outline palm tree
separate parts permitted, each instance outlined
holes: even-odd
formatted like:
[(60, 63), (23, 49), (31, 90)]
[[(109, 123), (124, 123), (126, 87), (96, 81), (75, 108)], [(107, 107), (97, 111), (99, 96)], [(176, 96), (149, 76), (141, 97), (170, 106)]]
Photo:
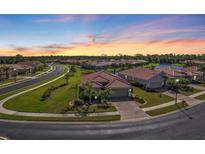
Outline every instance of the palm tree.
[(6, 66), (3, 67), (3, 71), (4, 71), (6, 75), (6, 79), (10, 78), (9, 77), (9, 72), (10, 68)]
[(1, 66), (0, 68), (0, 81), (4, 80), (3, 79), (3, 70)]
[(70, 73), (69, 72), (65, 74), (64, 79), (66, 80), (66, 84), (68, 84), (68, 81), (70, 77)]
[(97, 94), (98, 100), (101, 102), (99, 103), (103, 103), (107, 102), (111, 93), (111, 90), (107, 88), (108, 89), (100, 90), (99, 90)]
[(88, 96), (89, 100), (89, 104), (91, 104), (92, 100), (92, 95), (93, 97), (94, 91), (92, 85), (93, 84), (87, 84), (85, 88), (85, 91)]

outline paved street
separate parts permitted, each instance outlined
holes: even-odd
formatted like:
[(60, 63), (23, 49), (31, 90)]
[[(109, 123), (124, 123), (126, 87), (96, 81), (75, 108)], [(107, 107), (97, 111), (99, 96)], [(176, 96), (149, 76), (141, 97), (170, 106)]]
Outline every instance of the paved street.
[(113, 103), (116, 107), (121, 116), (121, 120), (134, 119), (139, 118), (137, 119), (142, 118), (146, 118), (149, 116), (137, 106), (136, 102), (132, 101), (123, 101), (121, 102), (113, 102)]

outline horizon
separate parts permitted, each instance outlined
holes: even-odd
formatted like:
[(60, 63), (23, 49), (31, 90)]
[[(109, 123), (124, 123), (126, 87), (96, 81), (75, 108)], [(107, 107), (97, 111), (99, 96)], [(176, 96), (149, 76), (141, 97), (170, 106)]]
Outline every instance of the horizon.
[(14, 56), (18, 54), (25, 56), (73, 56), (100, 56), (103, 54), (110, 56), (114, 56), (118, 54), (133, 56), (137, 54), (149, 55), (157, 54), (161, 55), (162, 54), (205, 54), (205, 15), (123, 15), (80, 15), (72, 14), (74, 15), (0, 15), (0, 56)]

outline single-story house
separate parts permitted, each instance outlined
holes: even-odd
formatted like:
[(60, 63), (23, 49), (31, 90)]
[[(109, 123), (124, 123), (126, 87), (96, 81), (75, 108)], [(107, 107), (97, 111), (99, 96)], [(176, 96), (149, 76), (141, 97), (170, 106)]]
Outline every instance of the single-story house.
[(186, 78), (186, 74), (185, 74), (180, 70), (175, 69), (169, 66), (167, 67), (158, 68), (157, 71), (160, 71), (164, 73), (164, 77), (166, 77), (168, 79), (176, 80), (177, 79)]
[(110, 98), (125, 97), (130, 97), (131, 95), (131, 85), (124, 79), (123, 79), (120, 77), (111, 73), (110, 73), (103, 71), (98, 71), (98, 72), (87, 74), (83, 76), (83, 82), (82, 86), (88, 83), (92, 84), (93, 87), (96, 91), (102, 89), (108, 88), (112, 91), (111, 92)]
[(27, 74), (31, 72), (31, 71), (35, 68), (27, 65), (13, 64), (7, 64), (3, 65), (10, 68), (9, 73), (12, 77), (14, 74), (18, 75), (23, 74)]
[(19, 65), (29, 66), (34, 68), (36, 70), (42, 69), (41, 68), (45, 65), (39, 61), (25, 61), (17, 63)]
[(109, 61), (102, 61), (98, 60), (100, 61), (89, 61), (83, 64), (82, 63), (82, 68), (93, 69), (103, 69), (112, 65), (113, 63)]
[(130, 82), (137, 83), (137, 84), (142, 86), (147, 89), (156, 89), (160, 88), (164, 86), (164, 79), (162, 73), (162, 72), (145, 68), (141, 67), (136, 67), (131, 69), (130, 69), (119, 72), (118, 75), (123, 78), (129, 81)]
[(197, 66), (193, 66), (189, 67), (186, 67), (182, 69), (182, 71), (185, 75), (186, 73), (186, 78), (190, 79), (192, 81), (204, 81), (204, 73), (201, 71), (199, 71)]

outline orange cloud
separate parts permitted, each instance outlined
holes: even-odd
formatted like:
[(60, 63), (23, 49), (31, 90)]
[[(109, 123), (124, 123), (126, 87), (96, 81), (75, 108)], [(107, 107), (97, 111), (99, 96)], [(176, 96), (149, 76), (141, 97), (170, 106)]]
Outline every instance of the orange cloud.
[(109, 55), (115, 55), (120, 53), (129, 55), (142, 54), (146, 55), (147, 54), (167, 54), (171, 53), (180, 54), (201, 54), (205, 53), (205, 39), (178, 39), (176, 40), (170, 40), (166, 41), (162, 40), (157, 40), (137, 42), (127, 42), (119, 41), (121, 42), (116, 41), (104, 42), (93, 42), (95, 41), (84, 43), (73, 43), (72, 46), (64, 44), (53, 44), (41, 47), (28, 48), (20, 47), (16, 47), (4, 49), (4, 48), (0, 49), (0, 54), (2, 55), (13, 56), (17, 54), (21, 54), (27, 56), (35, 56), (58, 55), (91, 55), (89, 56), (106, 54)]

